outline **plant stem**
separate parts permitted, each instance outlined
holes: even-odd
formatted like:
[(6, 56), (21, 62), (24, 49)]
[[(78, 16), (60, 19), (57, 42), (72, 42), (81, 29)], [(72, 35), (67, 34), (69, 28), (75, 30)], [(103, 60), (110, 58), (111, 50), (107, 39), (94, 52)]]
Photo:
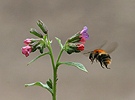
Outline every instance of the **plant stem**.
[(61, 49), (61, 50), (58, 56), (56, 63), (56, 67), (58, 70), (59, 62), (60, 58), (64, 50), (65, 49)]
[(50, 42), (49, 42), (47, 47), (50, 53), (51, 60), (53, 68), (53, 85), (52, 83), (53, 87), (53, 89), (52, 92), (53, 90), (52, 100), (56, 100), (56, 86), (57, 74), (57, 70), (55, 65), (54, 58), (51, 46)]
[(56, 84), (57, 80), (57, 71), (56, 67), (54, 71), (53, 69), (53, 100), (56, 100), (56, 86), (57, 82)]
[(59, 61), (62, 54), (64, 50), (65, 49), (61, 49), (56, 62), (56, 65), (55, 65), (53, 53), (52, 48), (50, 43), (48, 43), (48, 46), (47, 46), (50, 53), (51, 60), (53, 68), (53, 91), (52, 100), (56, 100), (56, 91), (57, 87), (56, 89), (57, 83), (57, 70), (59, 65)]

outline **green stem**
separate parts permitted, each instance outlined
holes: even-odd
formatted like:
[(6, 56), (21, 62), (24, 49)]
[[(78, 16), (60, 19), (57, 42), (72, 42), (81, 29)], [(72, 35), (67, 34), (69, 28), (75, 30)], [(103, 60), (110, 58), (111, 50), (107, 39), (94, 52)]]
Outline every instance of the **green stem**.
[(58, 70), (59, 62), (60, 58), (64, 50), (65, 49), (61, 49), (61, 50), (58, 56), (56, 63), (56, 67)]
[(62, 54), (64, 50), (65, 49), (61, 49), (61, 50), (58, 56), (56, 63), (56, 65), (55, 65), (53, 53), (51, 46), (50, 42), (49, 44), (48, 42), (48, 46), (47, 46), (50, 53), (51, 60), (53, 68), (53, 91), (52, 100), (56, 100), (56, 91), (57, 87), (56, 89), (57, 83), (57, 70), (59, 65), (59, 61)]
[(50, 53), (51, 60), (53, 68), (53, 89), (52, 92), (53, 90), (52, 100), (56, 100), (56, 86), (57, 74), (57, 70), (55, 65), (54, 58), (51, 46), (50, 42), (49, 41), (47, 48), (48, 46), (48, 49)]

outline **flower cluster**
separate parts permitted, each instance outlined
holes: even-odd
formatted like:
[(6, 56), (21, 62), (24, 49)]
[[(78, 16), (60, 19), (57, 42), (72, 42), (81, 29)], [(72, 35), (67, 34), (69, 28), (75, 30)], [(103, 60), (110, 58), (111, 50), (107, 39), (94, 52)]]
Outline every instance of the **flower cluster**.
[[(24, 40), (24, 42), (25, 46), (23, 47), (22, 48), (22, 54), (24, 54), (27, 58), (31, 52), (35, 52), (38, 49), (42, 55), (44, 48), (48, 47), (49, 43), (50, 43), (52, 42), (48, 40), (48, 31), (46, 27), (42, 21), (40, 19), (37, 23), (37, 24), (40, 28), (44, 34), (44, 35), (38, 32), (36, 29), (32, 28), (31, 27), (30, 33), (38, 37), (38, 39), (28, 39)], [(84, 50), (84, 45), (87, 39), (89, 39), (88, 29), (85, 25), (84, 28), (80, 31), (78, 32), (67, 40), (62, 48), (64, 50), (69, 54), (76, 53), (78, 53)], [(62, 45), (61, 43), (60, 45)]]
[(30, 29), (30, 33), (38, 37), (38, 39), (29, 39), (29, 38), (24, 40), (24, 45), (26, 46), (22, 47), (22, 54), (23, 54), (27, 57), (28, 57), (30, 53), (36, 51), (37, 49), (41, 52), (39, 53), (43, 53), (43, 50), (46, 46), (45, 42), (47, 35), (48, 30), (47, 29), (43, 22), (40, 20), (39, 21), (38, 19), (37, 24), (43, 32), (45, 34), (44, 37), (41, 33), (37, 32), (37, 30), (33, 28)]
[(77, 53), (80, 52), (84, 50), (84, 45), (87, 39), (89, 39), (88, 28), (86, 26), (83, 28), (84, 29), (80, 31), (67, 40), (67, 41), (65, 45), (65, 51), (69, 54), (73, 53), (73, 52)]
[(32, 39), (28, 39), (24, 40), (24, 42), (25, 46), (23, 47), (22, 48), (22, 54), (24, 54), (27, 58), (29, 55), (32, 51), (32, 46), (30, 44), (32, 43)]

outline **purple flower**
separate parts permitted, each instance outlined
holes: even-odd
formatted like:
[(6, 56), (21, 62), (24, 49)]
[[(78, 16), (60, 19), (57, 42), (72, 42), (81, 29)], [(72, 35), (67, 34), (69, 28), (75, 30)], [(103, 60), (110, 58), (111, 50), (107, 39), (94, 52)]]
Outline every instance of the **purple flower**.
[(80, 32), (82, 38), (84, 38), (84, 40), (90, 39), (89, 38), (88, 30), (87, 26), (84, 26), (83, 30)]
[(68, 54), (75, 53), (73, 52), (78, 53), (84, 50), (84, 45), (87, 39), (89, 39), (88, 29), (86, 26), (83, 28), (84, 29), (78, 32), (67, 40), (65, 47), (65, 50)]

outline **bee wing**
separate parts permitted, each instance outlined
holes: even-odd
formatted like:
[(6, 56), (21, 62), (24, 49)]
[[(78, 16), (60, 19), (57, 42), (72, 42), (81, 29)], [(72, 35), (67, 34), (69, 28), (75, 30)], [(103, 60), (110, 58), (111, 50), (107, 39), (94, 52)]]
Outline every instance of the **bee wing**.
[(112, 42), (105, 50), (106, 52), (110, 54), (111, 53), (118, 47), (118, 43), (116, 42)]
[(100, 49), (104, 47), (107, 43), (107, 40), (106, 40), (104, 41), (103, 42), (103, 43), (97, 46), (96, 49)]
[(92, 52), (89, 50), (84, 50), (80, 53), (87, 57), (89, 57), (89, 54)]
[(81, 53), (87, 57), (89, 57), (89, 55), (91, 52), (92, 51), (96, 49), (94, 48), (99, 49), (101, 49), (107, 42), (107, 40), (105, 40), (105, 42), (104, 40), (102, 44), (101, 42), (101, 44), (97, 46), (92, 49), (88, 50), (83, 50)]

